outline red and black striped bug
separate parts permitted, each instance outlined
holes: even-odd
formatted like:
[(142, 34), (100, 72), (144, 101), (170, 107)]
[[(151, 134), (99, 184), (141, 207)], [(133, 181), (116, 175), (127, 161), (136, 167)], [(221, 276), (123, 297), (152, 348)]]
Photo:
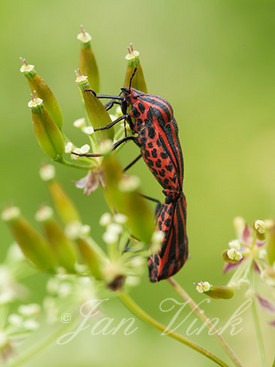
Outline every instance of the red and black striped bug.
[[(188, 241), (186, 233), (186, 201), (182, 190), (183, 178), (183, 159), (181, 147), (178, 136), (178, 127), (173, 115), (173, 110), (170, 104), (164, 99), (158, 96), (147, 94), (132, 88), (131, 89), (131, 82), (129, 88), (121, 88), (121, 93), (119, 96), (97, 95), (98, 98), (107, 98), (111, 100), (106, 105), (107, 109), (111, 108), (114, 103), (120, 104), (122, 109), (123, 115), (108, 125), (95, 130), (103, 130), (111, 127), (120, 121), (124, 120), (127, 121), (133, 133), (138, 135), (126, 136), (114, 145), (114, 149), (124, 142), (132, 140), (139, 146), (141, 153), (133, 162), (128, 165), (124, 171), (130, 168), (138, 159), (142, 157), (150, 170), (163, 188), (163, 192), (166, 197), (165, 201), (161, 206), (159, 202), (156, 212), (156, 226), (158, 230), (163, 231), (165, 236), (160, 249), (148, 259), (149, 275), (151, 281), (156, 282), (170, 277), (179, 271), (187, 259), (188, 255)], [(87, 156), (97, 156), (99, 155), (87, 154)]]

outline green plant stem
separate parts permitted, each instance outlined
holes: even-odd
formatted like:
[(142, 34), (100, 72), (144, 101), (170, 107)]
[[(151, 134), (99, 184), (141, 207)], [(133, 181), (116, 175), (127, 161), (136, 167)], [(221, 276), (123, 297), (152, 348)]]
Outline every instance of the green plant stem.
[(54, 161), (60, 163), (69, 167), (79, 169), (88, 171), (94, 168), (94, 167), (90, 165), (86, 165), (85, 167), (85, 165), (75, 164), (71, 162), (64, 160), (64, 158), (62, 157), (59, 159)]
[(163, 325), (154, 319), (149, 315), (135, 303), (129, 295), (122, 291), (120, 291), (119, 296), (122, 301), (131, 312), (150, 325), (164, 333), (169, 336), (175, 339), (185, 345), (198, 352), (208, 358), (214, 362), (218, 365), (224, 367), (229, 367), (226, 363), (216, 356), (210, 352), (186, 338), (179, 334), (167, 328)]
[(226, 352), (230, 358), (234, 363), (235, 366), (242, 367), (241, 363), (235, 354), (231, 349), (224, 339), (219, 333), (217, 329), (215, 327), (211, 322), (210, 320), (188, 294), (174, 279), (170, 278), (169, 277), (168, 281), (180, 296), (185, 300), (187, 304), (194, 312), (203, 322), (213, 334)]
[[(9, 364), (7, 364), (7, 367), (18, 367), (25, 366), (25, 364), (35, 358), (36, 356), (47, 348), (58, 339), (58, 337), (62, 336), (65, 330), (70, 329), (73, 325), (73, 323), (69, 324), (64, 324), (63, 327), (62, 327), (58, 329), (52, 334), (47, 338), (45, 339), (40, 343), (29, 349), (22, 355), (17, 358)], [(75, 317), (76, 319), (76, 314)]]
[(261, 365), (261, 367), (267, 367), (267, 362), (264, 347), (263, 338), (260, 326), (260, 323), (257, 311), (256, 303), (255, 298), (252, 301), (252, 306), (251, 304), (253, 318), (256, 334), (256, 336), (258, 344), (259, 354)]

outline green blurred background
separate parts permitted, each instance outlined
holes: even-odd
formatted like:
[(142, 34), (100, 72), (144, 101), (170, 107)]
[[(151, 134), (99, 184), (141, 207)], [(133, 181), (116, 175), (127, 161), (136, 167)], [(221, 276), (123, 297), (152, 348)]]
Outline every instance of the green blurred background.
[[(224, 284), (229, 278), (221, 274), (223, 265), (220, 254), (234, 236), (231, 220), (239, 214), (251, 224), (256, 219), (275, 218), (275, 143), (274, 105), (275, 55), (274, 41), (275, 31), (275, 1), (162, 0), (116, 1), (40, 1), (16, 1), (1, 0), (1, 76), (0, 91), (1, 109), (0, 142), (0, 205), (15, 204), (20, 206), (24, 214), (33, 222), (34, 213), (41, 203), (50, 203), (47, 191), (37, 172), (41, 163), (47, 161), (35, 140), (29, 111), (27, 105), (30, 93), (23, 76), (19, 72), (21, 56), (34, 65), (53, 90), (61, 105), (65, 121), (65, 131), (79, 141), (79, 133), (71, 126), (74, 120), (84, 115), (75, 81), (74, 69), (78, 66), (79, 44), (76, 38), (81, 23), (93, 37), (93, 46), (100, 69), (101, 91), (107, 93), (117, 93), (123, 82), (126, 66), (125, 57), (130, 40), (140, 54), (149, 92), (165, 97), (172, 104), (179, 127), (185, 162), (185, 179), (184, 188), (188, 203), (188, 231), (190, 246), (190, 259), (176, 278), (197, 301), (204, 299), (194, 291), (193, 281), (207, 280), (215, 284)], [(213, 366), (211, 362), (169, 338), (165, 337), (138, 321), (139, 331), (128, 337), (122, 335), (98, 337), (92, 336), (87, 332), (65, 347), (55, 346), (28, 366), (105, 366), (201, 366)], [(85, 222), (91, 225), (94, 236), (99, 242), (102, 234), (98, 226), (99, 217), (107, 209), (100, 190), (87, 198), (72, 185), (72, 180), (84, 175), (76, 171), (57, 166), (57, 176), (78, 206)], [(177, 297), (166, 283), (150, 284), (145, 274), (140, 285), (131, 294), (146, 310), (164, 322), (168, 322), (172, 315), (159, 312), (159, 304), (165, 297)], [(224, 335), (247, 366), (258, 366), (253, 326), (248, 312), (244, 315), (243, 331), (236, 336)], [(220, 317), (222, 325), (244, 300), (240, 293), (231, 301), (213, 301), (205, 307), (209, 316)], [(161, 189), (142, 161), (131, 170), (141, 177), (144, 193), (162, 199)], [(191, 338), (223, 357), (223, 352), (213, 339), (205, 333)], [(130, 315), (115, 299), (106, 308), (106, 314), (119, 320)], [(270, 365), (275, 338), (268, 327), (264, 316), (263, 327)], [(0, 221), (1, 241), (1, 260), (12, 239), (6, 226)], [(125, 165), (137, 152), (137, 148), (128, 144), (120, 154), (121, 160)], [(46, 277), (32, 279), (33, 299), (39, 299), (40, 286)], [(184, 334), (191, 321), (185, 323), (179, 330)]]

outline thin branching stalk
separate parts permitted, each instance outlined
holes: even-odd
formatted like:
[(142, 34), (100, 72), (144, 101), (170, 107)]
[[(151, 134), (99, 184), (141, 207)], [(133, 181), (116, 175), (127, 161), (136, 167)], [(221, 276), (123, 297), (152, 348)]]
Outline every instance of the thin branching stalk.
[(162, 332), (178, 341), (192, 349), (203, 355), (214, 362), (218, 365), (224, 367), (229, 367), (226, 363), (216, 356), (210, 352), (186, 338), (179, 334), (167, 328), (163, 325), (154, 319), (138, 306), (129, 295), (121, 291), (119, 294), (121, 300), (132, 313), (137, 316), (148, 324), (161, 331)]
[(173, 278), (169, 278), (168, 281), (180, 296), (185, 300), (187, 304), (194, 312), (205, 324), (212, 333), (216, 338), (226, 352), (230, 358), (234, 363), (234, 365), (238, 367), (242, 367), (241, 363), (235, 354), (215, 327), (211, 322), (210, 320), (200, 308), (193, 300), (188, 294)]
[(259, 355), (261, 366), (262, 367), (266, 367), (268, 366), (267, 363), (264, 346), (263, 338), (260, 326), (260, 323), (258, 315), (257, 310), (255, 299), (253, 299), (252, 302), (252, 312), (255, 330), (256, 332), (256, 337), (258, 345)]

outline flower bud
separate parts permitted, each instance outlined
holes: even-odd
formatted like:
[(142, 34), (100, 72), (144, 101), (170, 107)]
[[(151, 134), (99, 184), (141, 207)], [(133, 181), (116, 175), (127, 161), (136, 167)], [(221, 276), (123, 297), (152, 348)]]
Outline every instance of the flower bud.
[(91, 47), (91, 42), (92, 38), (84, 29), (82, 25), (81, 27), (81, 33), (78, 34), (77, 39), (81, 41), (80, 60), (79, 69), (83, 75), (87, 75), (91, 88), (97, 93), (99, 92), (99, 74), (97, 65), (93, 51)]
[(234, 295), (234, 290), (231, 288), (227, 286), (214, 286), (212, 285), (208, 282), (200, 282), (198, 283), (194, 283), (196, 286), (196, 290), (200, 293), (204, 293), (210, 297), (216, 299), (229, 299), (233, 297)]
[(55, 265), (55, 261), (52, 250), (48, 242), (20, 215), (20, 210), (15, 216), (16, 210), (12, 207), (6, 209), (2, 214), (2, 218), (7, 221), (15, 239), (20, 247), (26, 258), (32, 262), (36, 266), (40, 269), (49, 271), (53, 271)]
[[(89, 91), (85, 91), (86, 89), (90, 89), (89, 81), (87, 76), (83, 76), (78, 70), (77, 75), (76, 81), (81, 91), (83, 97), (89, 120), (93, 128), (96, 129), (107, 125), (112, 122), (110, 117), (104, 106), (99, 99), (95, 96), (93, 92)], [(98, 131), (94, 134), (101, 139), (109, 139), (113, 140), (114, 132), (114, 128)]]
[(44, 103), (46, 109), (58, 127), (61, 129), (63, 123), (63, 119), (60, 107), (55, 97), (50, 89), (43, 79), (39, 76), (35, 70), (33, 65), (28, 65), (25, 59), (20, 58), (23, 64), (20, 70), (24, 75), (33, 93), (36, 91), (38, 97), (42, 99)]
[(65, 192), (61, 186), (58, 182), (52, 180), (48, 182), (48, 188), (54, 204), (56, 210), (63, 223), (66, 225), (72, 222), (81, 222), (80, 216), (73, 202), (72, 201)]
[(92, 275), (93, 276), (98, 280), (102, 280), (103, 278), (103, 268), (107, 260), (104, 253), (103, 252), (99, 246), (94, 242), (88, 241), (88, 239), (82, 238), (81, 237), (77, 239), (77, 243), (78, 247), (83, 259), (83, 261), (88, 267)]
[(75, 244), (67, 237), (57, 221), (52, 218), (52, 216), (47, 216), (47, 213), (49, 213), (48, 207), (42, 207), (36, 214), (36, 218), (42, 223), (45, 234), (52, 248), (57, 260), (58, 265), (73, 273), (76, 261), (76, 251)]
[(235, 292), (234, 291), (233, 289), (227, 286), (212, 286), (208, 292), (205, 293), (212, 298), (219, 299), (229, 299), (233, 297)]
[(139, 183), (135, 177), (122, 177), (122, 170), (115, 156), (113, 154), (104, 157), (103, 164), (105, 175), (106, 185), (108, 188), (108, 193), (117, 212), (126, 215), (128, 218), (128, 226), (134, 236), (143, 242), (150, 243), (154, 229), (154, 220), (150, 209), (145, 200), (140, 194), (138, 190)]
[(147, 89), (146, 85), (142, 68), (140, 62), (139, 56), (139, 52), (133, 49), (133, 46), (131, 42), (129, 49), (128, 47), (128, 49), (129, 53), (127, 54), (125, 58), (127, 61), (127, 67), (126, 74), (123, 86), (125, 87), (129, 87), (130, 81), (134, 71), (136, 67), (137, 68), (136, 72), (132, 80), (132, 82), (131, 86), (136, 89), (143, 92), (147, 93)]
[(36, 137), (41, 148), (51, 159), (57, 160), (61, 158), (64, 152), (65, 148), (63, 137), (58, 127), (47, 111), (44, 107), (42, 99), (38, 98), (34, 95), (33, 99), (27, 104), (31, 108), (32, 114), (32, 118)]

